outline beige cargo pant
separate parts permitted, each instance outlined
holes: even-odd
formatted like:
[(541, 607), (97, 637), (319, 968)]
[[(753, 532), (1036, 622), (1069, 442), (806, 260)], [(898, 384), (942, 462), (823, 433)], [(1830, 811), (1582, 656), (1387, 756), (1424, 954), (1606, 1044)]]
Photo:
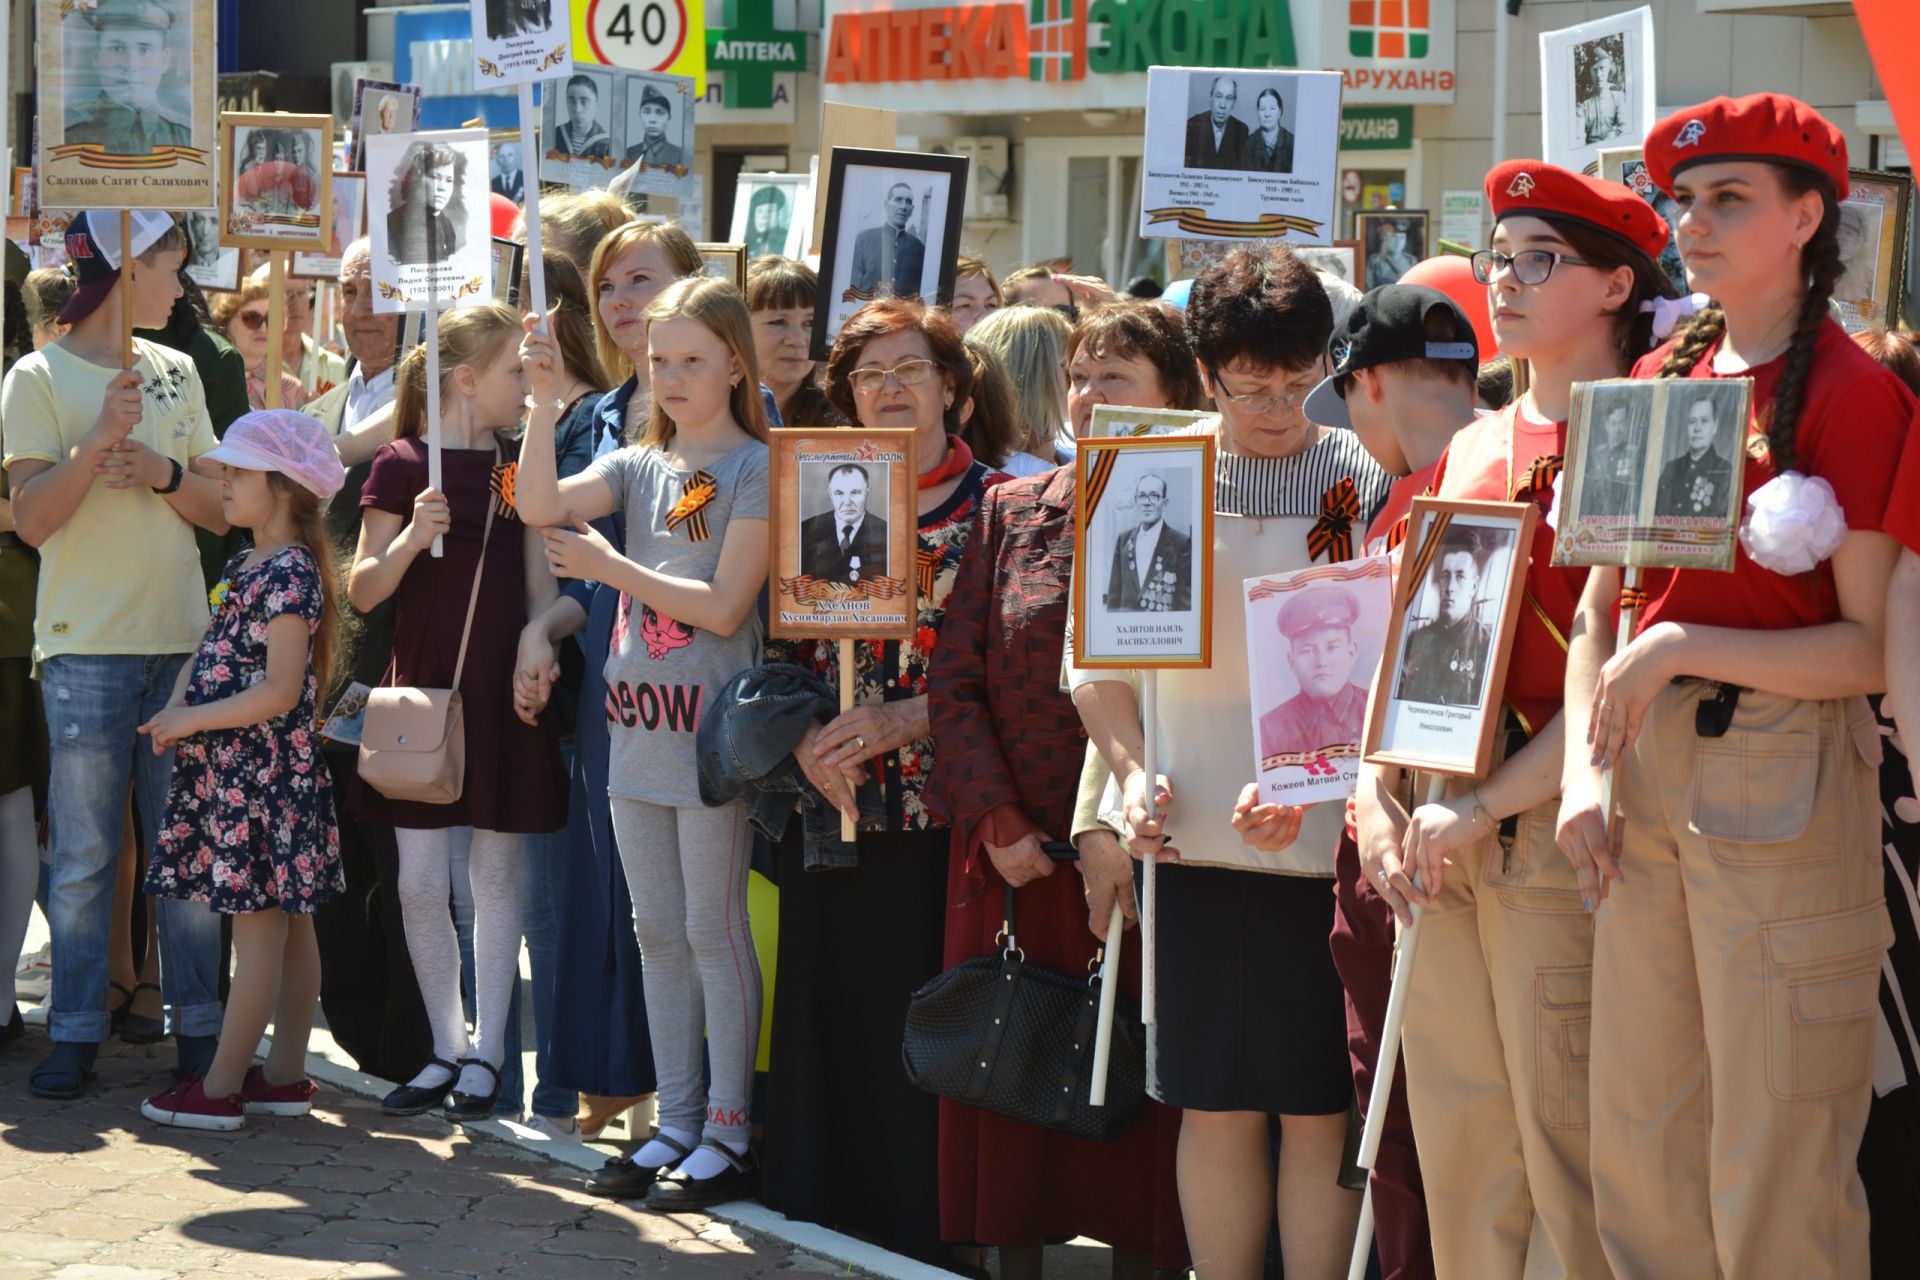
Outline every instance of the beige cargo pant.
[(1428, 1207), (1436, 1271), (1441, 1280), (1504, 1280), (1606, 1277), (1589, 1182), (1588, 1041), (1593, 922), (1582, 905), (1571, 865), (1554, 845), (1558, 800), (1520, 815), (1512, 846), (1489, 837), (1452, 856), (1438, 901), (1423, 913), (1422, 937), (1411, 975), (1403, 1047), (1410, 1108)]
[(1813, 702), (1743, 692), (1729, 732), (1716, 739), (1697, 735), (1694, 712), (1709, 686), (1689, 681), (1662, 692), (1616, 775), (1616, 810), (1624, 815), (1622, 872), (1598, 912), (1593, 973), (1591, 1086), (1593, 1180), (1600, 1235), (1618, 1280), (1668, 1280), (1673, 1277), (1824, 1277), (1865, 1280), (1868, 1274), (1868, 1212), (1855, 1161), (1869, 1110), (1879, 965), (1890, 940), (1878, 846), (1880, 802), (1872, 768), (1855, 741), (1864, 701)]

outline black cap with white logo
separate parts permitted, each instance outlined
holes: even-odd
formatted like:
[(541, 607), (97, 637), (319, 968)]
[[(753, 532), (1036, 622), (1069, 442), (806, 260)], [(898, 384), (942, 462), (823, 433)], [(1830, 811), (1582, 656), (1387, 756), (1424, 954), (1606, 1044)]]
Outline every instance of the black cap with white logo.
[[(1371, 289), (1354, 305), (1345, 323), (1333, 332), (1327, 349), (1332, 373), (1310, 393), (1302, 409), (1307, 419), (1323, 426), (1352, 428), (1347, 405), (1337, 386), (1339, 379), (1356, 371), (1413, 359), (1458, 360), (1477, 373), (1479, 356), (1474, 328), (1456, 303), (1444, 293), (1426, 286), (1394, 284)], [(1428, 319), (1436, 309), (1444, 312), (1447, 320), (1436, 329), (1447, 333), (1444, 338), (1428, 337)]]

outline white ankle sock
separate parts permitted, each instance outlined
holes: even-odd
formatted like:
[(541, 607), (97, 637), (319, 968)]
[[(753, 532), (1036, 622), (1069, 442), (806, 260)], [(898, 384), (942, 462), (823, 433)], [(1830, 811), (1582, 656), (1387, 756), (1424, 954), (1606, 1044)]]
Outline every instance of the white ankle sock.
[[(702, 1180), (711, 1178), (731, 1168), (730, 1164), (718, 1153), (702, 1145), (674, 1170), (674, 1176)], [(744, 1156), (747, 1149), (746, 1144), (722, 1143), (736, 1155)]]
[[(669, 1167), (682, 1158), (677, 1150), (655, 1138), (650, 1140), (631, 1157), (634, 1166), (642, 1168), (662, 1168)], [(660, 1125), (657, 1132), (678, 1142), (685, 1148), (692, 1149), (700, 1136), (695, 1132)]]
[(408, 1083), (408, 1087), (419, 1088), (435, 1087), (450, 1083), (454, 1077), (453, 1073), (437, 1063), (430, 1062)]

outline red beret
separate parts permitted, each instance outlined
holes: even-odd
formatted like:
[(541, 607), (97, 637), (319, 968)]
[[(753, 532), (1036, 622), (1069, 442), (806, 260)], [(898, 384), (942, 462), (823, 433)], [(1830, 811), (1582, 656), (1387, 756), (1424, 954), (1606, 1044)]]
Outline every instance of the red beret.
[(1503, 162), (1487, 173), (1485, 191), (1496, 221), (1512, 214), (1576, 223), (1614, 236), (1656, 263), (1670, 242), (1670, 227), (1648, 203), (1627, 186), (1580, 174), (1542, 161), (1521, 159)]
[(1789, 96), (1764, 92), (1739, 98), (1720, 97), (1682, 110), (1654, 124), (1645, 141), (1644, 154), (1651, 179), (1671, 195), (1676, 174), (1693, 165), (1708, 162), (1757, 161), (1791, 165), (1827, 176), (1840, 200), (1849, 196), (1848, 151), (1843, 133), (1811, 107)]

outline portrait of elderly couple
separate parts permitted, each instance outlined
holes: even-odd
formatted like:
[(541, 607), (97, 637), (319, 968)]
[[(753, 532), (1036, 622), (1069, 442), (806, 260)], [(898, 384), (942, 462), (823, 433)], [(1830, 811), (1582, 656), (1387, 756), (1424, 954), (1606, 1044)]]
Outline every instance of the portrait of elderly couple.
[(1189, 106), (1183, 163), (1187, 169), (1232, 170), (1290, 174), (1294, 171), (1294, 92), (1290, 76), (1229, 74), (1197, 73), (1189, 80)]

